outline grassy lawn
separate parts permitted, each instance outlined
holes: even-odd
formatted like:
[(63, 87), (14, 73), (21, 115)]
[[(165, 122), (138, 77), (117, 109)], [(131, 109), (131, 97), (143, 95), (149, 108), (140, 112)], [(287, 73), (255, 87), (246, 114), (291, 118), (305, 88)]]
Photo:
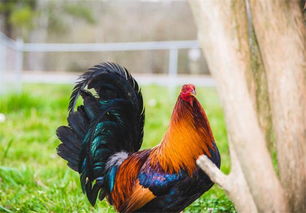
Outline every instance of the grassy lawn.
[[(26, 84), (21, 94), (0, 96), (0, 113), (4, 113), (7, 121), (0, 123), (0, 212), (115, 212), (106, 201), (100, 202), (92, 208), (85, 196), (81, 191), (78, 174), (67, 167), (65, 161), (56, 155), (56, 146), (60, 143), (54, 132), (58, 126), (66, 124), (67, 106), (72, 86), (66, 85)], [(170, 90), (166, 87), (154, 86), (144, 86), (143, 91), (146, 109), (146, 115), (145, 134), (143, 148), (149, 148), (159, 143), (166, 129), (177, 95), (177, 89)], [(215, 90), (210, 88), (197, 88), (198, 97), (206, 110), (222, 157), (222, 171), (228, 173), (230, 165), (228, 151), (225, 125), (223, 112)], [(190, 206), (183, 212), (235, 212), (234, 208), (222, 190), (215, 185), (213, 188)]]

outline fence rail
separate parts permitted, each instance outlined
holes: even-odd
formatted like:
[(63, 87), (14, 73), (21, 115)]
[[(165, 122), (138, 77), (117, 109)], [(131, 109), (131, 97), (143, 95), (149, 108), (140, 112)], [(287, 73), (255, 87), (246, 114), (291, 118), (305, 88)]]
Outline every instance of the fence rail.
[(9, 48), (15, 51), (14, 71), (19, 75), (18, 79), (21, 79), (21, 73), (23, 69), (23, 61), (25, 52), (105, 52), (122, 51), (126, 51), (165, 50), (169, 50), (168, 69), (168, 75), (173, 78), (177, 75), (178, 69), (178, 51), (182, 49), (198, 49), (199, 45), (198, 41), (194, 40), (176, 41), (161, 41), (139, 42), (130, 42), (108, 43), (25, 43), (21, 40), (13, 40), (7, 37), (2, 33), (0, 31), (0, 69), (5, 67), (6, 59), (6, 48)]
[(23, 43), (23, 51), (30, 52), (80, 52), (115, 51), (132, 51), (155, 50), (160, 50), (183, 49), (188, 49), (199, 48), (198, 42), (191, 40), (192, 41), (186, 40), (188, 41), (163, 41), (141, 42), (129, 42), (107, 43), (74, 43), (76, 44), (68, 43)]
[(18, 48), (16, 44), (16, 41), (12, 39), (11, 39), (4, 34), (0, 32), (0, 45), (2, 45), (9, 48), (17, 50), (16, 49)]

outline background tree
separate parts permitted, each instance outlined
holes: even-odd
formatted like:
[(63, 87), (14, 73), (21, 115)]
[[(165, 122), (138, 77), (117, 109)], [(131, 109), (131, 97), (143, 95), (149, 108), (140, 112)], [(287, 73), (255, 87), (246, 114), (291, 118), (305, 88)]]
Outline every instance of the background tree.
[(34, 11), (35, 5), (35, 0), (22, 1), (14, 0), (4, 0), (0, 2), (0, 15), (2, 18), (3, 30), (6, 35), (11, 38), (14, 38), (18, 33), (19, 37), (20, 37), (25, 35), (27, 30), (32, 28), (33, 26), (33, 21), (36, 14), (35, 9)]
[[(34, 26), (28, 35), (28, 42), (47, 42), (48, 33), (55, 32), (63, 35), (70, 30), (71, 26), (68, 21), (74, 18), (81, 20), (79, 21), (84, 21), (90, 24), (94, 24), (95, 20), (90, 10), (87, 5), (81, 2), (61, 1), (56, 1), (36, 0), (36, 5), (35, 9), (36, 13), (36, 18), (32, 21), (34, 22)], [(28, 55), (28, 66), (30, 70), (44, 70), (45, 53), (34, 53), (30, 52)]]
[[(226, 177), (211, 164), (207, 158), (203, 157), (198, 160), (201, 166), (213, 180), (226, 190), (240, 212), (289, 212), (305, 212), (306, 188), (306, 114), (305, 110), (306, 104), (305, 41), (305, 32), (300, 1), (231, 0), (225, 1), (201, 0), (189, 0), (198, 28), (198, 36), (204, 53), (213, 76), (217, 82), (219, 93), (223, 102), (227, 122), (232, 160), (232, 172)], [(275, 132), (279, 173), (273, 168), (272, 159), (268, 152), (267, 145), (273, 142), (272, 131)], [(241, 170), (237, 169), (237, 165), (241, 166)]]
[[(73, 2), (66, 0), (62, 1), (48, 0), (29, 0), (25, 1), (11, 0), (5, 0), (0, 3), (0, 16), (2, 16), (3, 28), (4, 33), (9, 37), (14, 38), (21, 38), (28, 42), (45, 42), (47, 39), (48, 33), (55, 32), (63, 34), (69, 30), (69, 25), (68, 23), (71, 18), (75, 18), (88, 23), (91, 24), (95, 23), (95, 19), (90, 10), (84, 2)], [(30, 69), (37, 70), (42, 70), (44, 66), (44, 53), (29, 53), (27, 56), (28, 60), (27, 61)]]

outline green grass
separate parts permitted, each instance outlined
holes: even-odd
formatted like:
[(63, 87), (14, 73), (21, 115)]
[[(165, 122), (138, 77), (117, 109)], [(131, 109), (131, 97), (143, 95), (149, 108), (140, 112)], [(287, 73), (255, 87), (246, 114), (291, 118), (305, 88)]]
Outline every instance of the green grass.
[[(99, 202), (95, 207), (91, 207), (85, 196), (81, 191), (78, 174), (67, 167), (65, 161), (56, 155), (56, 146), (60, 143), (54, 132), (58, 126), (66, 124), (67, 109), (68, 101), (72, 86), (64, 85), (26, 84), (20, 94), (0, 96), (0, 113), (4, 113), (7, 121), (0, 123), (0, 212), (114, 212), (113, 208), (105, 201)], [(149, 148), (159, 143), (167, 127), (172, 109), (176, 100), (177, 90), (158, 86), (145, 86), (143, 90), (146, 112), (145, 134), (143, 148)], [(222, 109), (215, 90), (210, 88), (198, 88), (198, 97), (207, 112), (222, 158), (222, 171), (228, 174), (230, 165), (227, 142), (225, 123)], [(183, 212), (235, 212), (233, 205), (219, 187), (215, 186), (189, 207)]]

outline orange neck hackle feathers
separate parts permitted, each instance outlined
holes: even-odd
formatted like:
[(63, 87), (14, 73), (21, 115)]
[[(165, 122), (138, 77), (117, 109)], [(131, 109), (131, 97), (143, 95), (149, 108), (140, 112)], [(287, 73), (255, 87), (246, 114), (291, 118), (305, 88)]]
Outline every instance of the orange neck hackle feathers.
[(191, 176), (196, 167), (196, 160), (200, 155), (204, 154), (210, 157), (211, 155), (209, 149), (213, 149), (214, 138), (205, 112), (201, 105), (195, 97), (195, 87), (190, 84), (183, 86), (173, 111), (168, 129), (160, 145), (156, 147), (151, 156), (152, 162), (160, 165), (166, 172), (177, 172), (181, 169), (186, 170)]

